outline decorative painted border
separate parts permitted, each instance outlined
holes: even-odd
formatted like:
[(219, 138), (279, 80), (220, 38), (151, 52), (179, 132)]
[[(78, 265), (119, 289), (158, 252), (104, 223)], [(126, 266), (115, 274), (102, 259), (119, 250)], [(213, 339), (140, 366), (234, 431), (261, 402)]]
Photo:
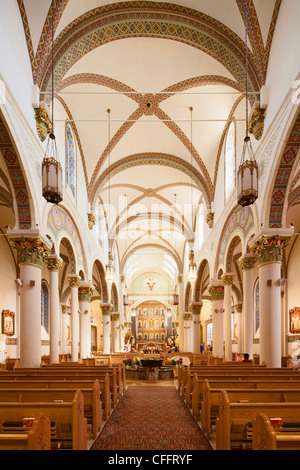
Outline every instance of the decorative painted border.
[(290, 134), (287, 139), (278, 168), (272, 193), (269, 217), (269, 226), (273, 228), (282, 227), (282, 219), (288, 184), (295, 161), (300, 148), (300, 112), (299, 112)]
[(10, 176), (15, 195), (18, 213), (18, 223), (20, 229), (31, 229), (31, 212), (29, 200), (29, 194), (26, 183), (20, 163), (19, 157), (17, 153), (6, 124), (3, 117), (0, 112), (0, 150), (2, 154)]

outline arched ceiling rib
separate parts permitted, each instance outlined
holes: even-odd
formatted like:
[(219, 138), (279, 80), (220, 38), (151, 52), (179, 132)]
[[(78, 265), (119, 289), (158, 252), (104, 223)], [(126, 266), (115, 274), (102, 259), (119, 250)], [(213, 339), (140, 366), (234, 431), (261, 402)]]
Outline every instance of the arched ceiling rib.
[[(41, 98), (50, 103), (52, 60), (52, 32), (55, 39), (53, 47), (56, 103), (55, 125), (62, 136), (66, 120), (70, 121), (76, 140), (91, 208), (108, 203), (108, 192), (114, 204), (127, 193), (127, 206), (111, 221), (106, 218), (111, 237), (116, 239), (122, 268), (132, 251), (140, 253), (150, 246), (161, 249), (176, 260), (178, 272), (182, 269), (183, 255), (186, 243), (192, 239), (195, 226), (195, 212), (191, 211), (191, 217), (183, 212), (184, 203), (196, 206), (203, 204), (204, 213), (214, 200), (218, 176), (222, 170), (220, 163), (227, 130), (231, 119), (235, 119), (237, 126), (237, 149), (244, 137), (245, 69), (245, 19), (244, 0), (214, 0), (134, 1), (114, 2), (107, 0), (53, 0), (54, 22), (50, 0), (18, 0), (18, 1), (32, 68), (33, 82), (40, 88)], [(250, 104), (254, 103), (265, 80), (271, 44), (281, 0), (247, 0), (249, 79)], [(150, 231), (144, 225), (150, 213), (154, 223)], [(134, 236), (131, 240), (124, 240), (125, 230), (130, 230)], [(125, 220), (124, 211), (131, 212), (130, 217)], [(177, 195), (178, 211), (173, 209)], [(155, 204), (159, 204), (159, 211), (152, 210)], [(111, 108), (110, 121), (106, 112)]]

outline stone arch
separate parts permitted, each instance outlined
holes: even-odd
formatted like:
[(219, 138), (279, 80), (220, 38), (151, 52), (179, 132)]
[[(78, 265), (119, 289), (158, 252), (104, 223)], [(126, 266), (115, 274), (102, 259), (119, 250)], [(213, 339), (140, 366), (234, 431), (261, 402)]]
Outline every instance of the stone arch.
[[(178, 5), (162, 3), (158, 9), (155, 2), (145, 2), (133, 1), (128, 12), (127, 1), (124, 10), (121, 2), (96, 8), (85, 13), (73, 21), (59, 34), (54, 43), (54, 56), (55, 72), (58, 84), (71, 67), (86, 54), (98, 47), (109, 42), (132, 37), (145, 37), (166, 39), (181, 42), (204, 52), (222, 64), (233, 76), (238, 83), (244, 82), (245, 69), (244, 56), (244, 42), (240, 37), (218, 20), (198, 11)], [(49, 91), (51, 74), (51, 54), (40, 57), (39, 49), (36, 59), (37, 63), (33, 71), (36, 82), (42, 91)], [(257, 67), (255, 56), (249, 48), (248, 72), (249, 76), (249, 87), (251, 91), (259, 91), (263, 84), (263, 80)], [(47, 36), (43, 51), (47, 50), (47, 42), (51, 39)]]
[(232, 268), (233, 260), (233, 255), (236, 248), (237, 248), (240, 243), (242, 243), (241, 239), (239, 235), (236, 235), (231, 241), (228, 248), (226, 258), (226, 262), (225, 264), (226, 268), (226, 272), (232, 272), (233, 266)]
[(188, 162), (174, 155), (150, 152), (152, 153), (146, 153), (136, 154), (125, 157), (110, 165), (107, 169), (102, 172), (101, 177), (97, 179), (89, 191), (89, 198), (92, 210), (94, 210), (99, 192), (110, 178), (123, 171), (135, 166), (148, 165), (157, 165), (175, 168), (188, 175), (201, 190), (205, 199), (206, 204), (210, 205), (212, 198), (212, 194), (203, 175), (198, 171)]
[(254, 216), (251, 207), (244, 207), (236, 205), (231, 212), (227, 218), (224, 224), (222, 232), (220, 236), (215, 261), (215, 267), (214, 272), (217, 273), (222, 267), (222, 270), (227, 269), (226, 264), (226, 255), (228, 251), (229, 246), (231, 242), (235, 236), (239, 236), (242, 242), (242, 247), (245, 243), (245, 239), (246, 241), (255, 228), (254, 221)]
[[(22, 164), (21, 159), (16, 147), (14, 139), (9, 129), (9, 127), (1, 111), (0, 113), (0, 133), (1, 137), (0, 148), (1, 153), (11, 179), (11, 188), (13, 191), (16, 211), (15, 211), (16, 224), (16, 228), (23, 229), (31, 229), (33, 224), (34, 214), (30, 203), (31, 197), (25, 173)], [(12, 204), (12, 208), (14, 211), (14, 207)]]
[(285, 145), (282, 151), (280, 160), (278, 165), (275, 179), (271, 194), (271, 203), (270, 205), (268, 222), (270, 228), (279, 228), (283, 226), (284, 208), (285, 204), (288, 203), (289, 194), (288, 190), (290, 177), (300, 149), (300, 135), (299, 131), (300, 125), (300, 111), (298, 113), (291, 129), (286, 139), (284, 139)]
[(100, 295), (101, 301), (105, 303), (109, 301), (109, 293), (107, 283), (105, 277), (105, 270), (101, 262), (98, 259), (94, 261), (93, 270), (93, 283), (96, 289), (99, 293)]
[(113, 312), (118, 312), (118, 293), (117, 288), (115, 283), (113, 283), (111, 287), (111, 301), (113, 308)]
[(185, 298), (185, 312), (189, 312), (190, 310), (190, 306), (192, 291), (192, 287), (189, 281), (186, 287)]
[(197, 273), (197, 278), (195, 283), (194, 298), (194, 302), (201, 301), (202, 297), (202, 292), (204, 291), (203, 284), (205, 280), (204, 275), (208, 268), (208, 275), (209, 273), (209, 266), (208, 262), (205, 258), (200, 264)]

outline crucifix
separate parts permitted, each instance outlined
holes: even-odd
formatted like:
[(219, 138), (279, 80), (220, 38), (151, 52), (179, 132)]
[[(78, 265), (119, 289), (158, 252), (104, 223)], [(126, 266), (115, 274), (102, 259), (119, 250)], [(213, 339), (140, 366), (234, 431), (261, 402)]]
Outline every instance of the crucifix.
[(152, 290), (156, 283), (155, 279), (151, 278), (150, 277), (147, 281), (148, 287), (149, 285), (150, 290)]

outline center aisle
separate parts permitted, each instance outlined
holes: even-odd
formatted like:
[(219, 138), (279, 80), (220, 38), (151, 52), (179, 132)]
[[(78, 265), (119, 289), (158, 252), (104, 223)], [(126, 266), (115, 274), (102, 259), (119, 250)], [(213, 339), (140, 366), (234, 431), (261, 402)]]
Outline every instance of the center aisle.
[(174, 386), (135, 385), (128, 387), (113, 412), (110, 418), (89, 450), (212, 450), (211, 446), (207, 440)]

